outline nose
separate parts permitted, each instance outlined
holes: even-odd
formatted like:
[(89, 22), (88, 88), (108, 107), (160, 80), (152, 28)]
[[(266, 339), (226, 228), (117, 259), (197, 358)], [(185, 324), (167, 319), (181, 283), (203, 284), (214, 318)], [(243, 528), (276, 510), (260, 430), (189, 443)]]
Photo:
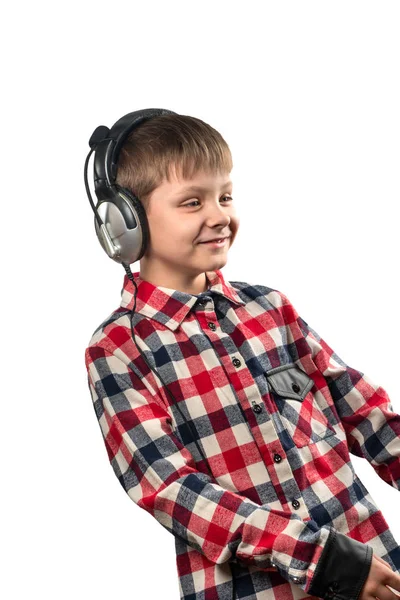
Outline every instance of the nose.
[(211, 229), (217, 225), (221, 225), (222, 226), (226, 225), (230, 222), (231, 218), (227, 213), (226, 207), (222, 206), (219, 201), (216, 203), (210, 202), (207, 208), (206, 213), (206, 223)]

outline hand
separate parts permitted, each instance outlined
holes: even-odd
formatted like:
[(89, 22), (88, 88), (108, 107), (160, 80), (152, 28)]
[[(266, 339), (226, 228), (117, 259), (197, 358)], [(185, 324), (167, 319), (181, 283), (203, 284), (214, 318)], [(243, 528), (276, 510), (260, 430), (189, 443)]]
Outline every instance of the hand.
[[(359, 600), (374, 600), (377, 598), (380, 600), (396, 600), (400, 595), (400, 575), (393, 571), (390, 565), (381, 558), (374, 554), (373, 554), (370, 568), (368, 576), (363, 586), (359, 595)], [(393, 591), (386, 586), (390, 586), (395, 591)]]

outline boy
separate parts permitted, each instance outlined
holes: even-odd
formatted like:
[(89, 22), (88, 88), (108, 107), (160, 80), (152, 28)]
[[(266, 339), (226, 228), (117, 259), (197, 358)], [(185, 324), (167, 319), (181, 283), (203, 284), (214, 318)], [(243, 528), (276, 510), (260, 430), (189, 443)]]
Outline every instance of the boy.
[[(181, 600), (229, 599), (270, 600), (318, 597), (346, 600), (392, 600), (400, 589), (400, 550), (382, 514), (354, 470), (349, 453), (366, 458), (385, 482), (400, 490), (400, 416), (394, 413), (386, 391), (360, 372), (347, 365), (299, 315), (285, 294), (267, 286), (225, 280), (222, 271), (239, 226), (232, 193), (232, 158), (226, 142), (214, 128), (194, 117), (172, 114), (149, 119), (131, 132), (120, 152), (116, 182), (139, 197), (145, 209), (151, 235), (136, 278), (137, 294), (127, 273), (124, 277), (121, 305), (94, 331), (85, 353), (89, 387), (112, 467), (128, 496), (174, 535)], [(135, 335), (140, 351), (132, 339), (130, 321), (132, 310)], [(160, 376), (156, 378), (141, 352)]]

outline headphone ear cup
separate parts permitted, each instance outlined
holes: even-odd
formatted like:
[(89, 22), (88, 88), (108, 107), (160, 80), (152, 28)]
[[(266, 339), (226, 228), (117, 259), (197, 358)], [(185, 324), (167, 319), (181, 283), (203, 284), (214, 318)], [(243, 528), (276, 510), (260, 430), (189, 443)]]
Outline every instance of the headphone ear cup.
[(134, 195), (128, 190), (121, 188), (126, 197), (127, 201), (131, 204), (131, 209), (138, 222), (140, 226), (142, 237), (142, 242), (138, 258), (135, 260), (139, 260), (144, 254), (149, 244), (150, 236), (150, 232), (149, 225), (145, 209), (141, 201)]
[(118, 255), (113, 257), (109, 255), (108, 245), (105, 240), (96, 218), (95, 219), (95, 227), (97, 236), (101, 245), (105, 251), (115, 262), (131, 264), (140, 259), (143, 255), (149, 242), (149, 227), (147, 218), (144, 207), (138, 198), (125, 188), (114, 185), (108, 189), (107, 198), (100, 201), (96, 209), (105, 225), (113, 244), (118, 250)]

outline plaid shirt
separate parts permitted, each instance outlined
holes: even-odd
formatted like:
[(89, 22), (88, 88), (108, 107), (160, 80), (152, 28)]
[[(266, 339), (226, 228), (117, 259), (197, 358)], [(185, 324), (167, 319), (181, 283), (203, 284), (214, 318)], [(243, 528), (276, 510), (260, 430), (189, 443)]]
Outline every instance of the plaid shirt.
[[(181, 600), (227, 600), (234, 597), (250, 600), (287, 600), (314, 597), (356, 599), (367, 576), (374, 551), (400, 573), (400, 549), (384, 517), (353, 468), (350, 453), (368, 460), (382, 480), (400, 490), (400, 416), (395, 413), (386, 392), (361, 372), (345, 364), (313, 328), (309, 326), (282, 292), (262, 285), (225, 281), (221, 270), (206, 272), (210, 288), (197, 295), (154, 285), (133, 274), (139, 288), (133, 322), (137, 343), (176, 399), (176, 404), (141, 356), (131, 336), (130, 320), (134, 287), (125, 274), (121, 304), (93, 333), (85, 353), (89, 388), (111, 466), (127, 495), (174, 535)], [(206, 458), (206, 463), (193, 438), (194, 432)]]

